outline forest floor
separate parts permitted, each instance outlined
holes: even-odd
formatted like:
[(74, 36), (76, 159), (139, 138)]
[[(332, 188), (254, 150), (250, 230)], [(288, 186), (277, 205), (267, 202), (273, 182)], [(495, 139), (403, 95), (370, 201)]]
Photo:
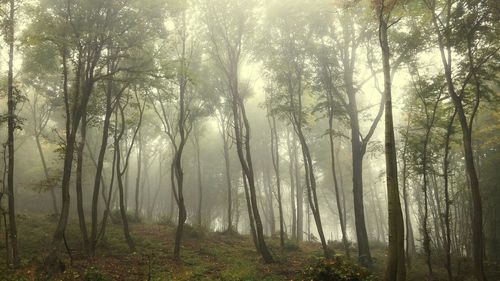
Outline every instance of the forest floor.
[[(185, 232), (181, 250), (182, 263), (175, 261), (172, 256), (174, 227), (166, 224), (131, 224), (131, 231), (138, 251), (130, 253), (125, 242), (120, 224), (109, 223), (104, 240), (100, 242), (96, 256), (91, 259), (85, 257), (81, 254), (78, 225), (74, 222), (69, 225), (66, 235), (73, 258), (72, 265), (68, 256), (65, 262), (67, 270), (49, 280), (86, 280), (90, 281), (121, 280), (266, 280), (304, 280), (303, 272), (315, 264), (322, 255), (320, 244), (311, 242), (287, 243), (284, 251), (279, 248), (279, 239), (268, 239), (270, 248), (277, 262), (270, 264), (265, 264), (255, 250), (249, 237), (243, 235), (201, 231), (188, 226)], [(46, 280), (38, 277), (44, 257), (48, 251), (49, 244), (55, 223), (54, 218), (20, 215), (19, 220), (19, 244), (22, 257), (21, 267), (15, 271), (5, 266), (5, 249), (2, 248), (4, 241), (0, 239), (0, 280)], [(382, 276), (384, 256), (384, 250), (382, 246), (380, 249), (373, 249), (375, 264), (374, 277), (369, 280), (377, 280), (377, 276)], [(410, 273), (408, 280), (426, 280), (425, 267), (418, 263)], [(437, 267), (437, 280), (445, 280), (445, 272)], [(490, 276), (500, 277), (500, 272), (490, 271)], [(458, 280), (467, 280), (465, 275)], [(337, 253), (342, 253), (342, 249), (336, 249)], [(467, 268), (463, 267), (463, 272), (467, 272)]]

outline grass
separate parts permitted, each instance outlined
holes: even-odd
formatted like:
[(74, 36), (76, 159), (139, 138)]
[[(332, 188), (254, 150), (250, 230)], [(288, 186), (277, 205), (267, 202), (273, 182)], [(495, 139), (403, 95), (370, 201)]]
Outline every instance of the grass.
[[(66, 236), (74, 257), (72, 265), (67, 254), (63, 254), (66, 270), (49, 280), (82, 280), (86, 281), (137, 280), (243, 280), (247, 281), (258, 280), (274, 281), (283, 280), (302, 280), (320, 271), (332, 272), (327, 267), (341, 264), (349, 270), (360, 270), (353, 261), (325, 262), (319, 259), (322, 255), (321, 246), (317, 243), (286, 241), (285, 248), (280, 249), (278, 239), (266, 239), (275, 259), (273, 264), (265, 264), (257, 253), (249, 236), (222, 232), (210, 232), (187, 225), (181, 249), (181, 262), (175, 261), (172, 255), (175, 229), (172, 224), (149, 224), (137, 223), (131, 224), (131, 231), (138, 251), (131, 253), (128, 249), (122, 231), (121, 225), (110, 223), (106, 230), (106, 237), (99, 242), (96, 257), (86, 258), (82, 253), (78, 223), (72, 220), (66, 232)], [(19, 232), (19, 245), (22, 257), (21, 268), (14, 270), (5, 266), (5, 249), (0, 248), (0, 280), (12, 281), (35, 280), (44, 280), (41, 269), (56, 222), (50, 216), (19, 216), (18, 224)], [(384, 267), (385, 247), (373, 247), (372, 252), (375, 262), (375, 276), (382, 276)], [(419, 258), (414, 263), (413, 269), (409, 273), (409, 281), (427, 279), (423, 259)], [(436, 280), (446, 280), (445, 271), (436, 265)], [(337, 254), (342, 253), (342, 248), (336, 249)], [(357, 256), (353, 248), (351, 256)], [(374, 276), (367, 280), (377, 280)], [(0, 246), (4, 243), (1, 237)]]
[[(302, 268), (308, 262), (308, 258), (320, 250), (319, 245), (309, 245), (302, 243), (291, 246), (292, 250), (282, 253), (278, 246), (278, 241), (269, 241), (271, 249), (275, 255), (277, 262), (269, 265), (264, 264), (261, 258), (255, 250), (249, 237), (235, 233), (210, 233), (202, 229), (187, 226), (181, 250), (182, 262), (174, 261), (172, 254), (175, 228), (169, 224), (131, 224), (131, 230), (137, 251), (132, 253), (127, 248), (120, 224), (109, 223), (106, 229), (106, 236), (99, 242), (96, 256), (90, 259), (85, 257), (82, 250), (78, 225), (76, 221), (71, 221), (65, 233), (74, 258), (71, 266), (69, 256), (64, 253), (66, 269), (64, 273), (58, 275), (50, 280), (93, 280), (97, 281), (118, 280), (260, 280), (272, 281), (298, 279)], [(44, 257), (49, 250), (49, 245), (56, 223), (50, 216), (29, 216), (21, 215), (18, 221), (19, 245), (22, 259), (20, 268), (16, 270), (5, 267), (5, 250), (0, 248), (0, 280), (40, 280), (40, 270)], [(5, 243), (0, 237), (0, 244)], [(289, 266), (289, 261), (294, 266)]]

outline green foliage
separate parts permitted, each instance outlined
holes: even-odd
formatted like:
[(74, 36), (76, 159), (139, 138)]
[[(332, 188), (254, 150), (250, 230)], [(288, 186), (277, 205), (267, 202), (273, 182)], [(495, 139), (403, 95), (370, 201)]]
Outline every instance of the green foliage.
[(370, 275), (368, 271), (364, 268), (357, 265), (349, 262), (338, 256), (337, 256), (332, 259), (319, 258), (314, 264), (307, 267), (305, 269), (302, 273), (303, 280), (317, 280), (346, 281), (365, 281), (376, 280), (374, 276)]

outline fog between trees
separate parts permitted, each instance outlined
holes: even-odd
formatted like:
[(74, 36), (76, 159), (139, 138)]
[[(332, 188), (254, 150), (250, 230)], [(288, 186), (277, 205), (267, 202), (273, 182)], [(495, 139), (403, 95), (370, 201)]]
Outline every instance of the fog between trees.
[[(255, 263), (279, 263), (276, 252), (299, 240), (320, 244), (325, 259), (340, 255), (353, 260), (385, 280), (413, 280), (416, 271), (429, 279), (463, 280), (465, 275), (480, 281), (495, 277), (495, 266), (500, 260), (499, 219), (500, 215), (499, 140), (498, 34), (499, 8), (496, 1), (454, 0), (376, 1), (268, 1), (194, 0), (190, 1), (132, 0), (62, 0), (2, 1), (2, 151), (3, 187), (0, 194), (3, 263), (22, 269), (25, 256), (18, 227), (51, 216), (53, 226), (45, 240), (43, 269), (50, 275), (59, 272), (58, 266), (74, 260), (66, 240), (77, 241), (78, 253), (89, 259), (98, 255), (109, 228), (119, 224), (129, 252), (139, 251), (137, 225), (173, 226), (171, 258), (182, 263), (186, 229), (248, 235), (260, 257)], [(74, 224), (79, 233), (68, 238), (67, 229)], [(372, 254), (382, 248), (383, 255)], [(279, 247), (269, 245), (276, 239)]]

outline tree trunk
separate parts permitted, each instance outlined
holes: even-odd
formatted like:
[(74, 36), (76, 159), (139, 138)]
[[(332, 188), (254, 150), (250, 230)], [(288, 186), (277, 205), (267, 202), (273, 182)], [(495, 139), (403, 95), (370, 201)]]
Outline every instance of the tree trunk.
[[(120, 131), (118, 136), (115, 140), (116, 158), (116, 170), (118, 186), (119, 196), (119, 202), (120, 212), (124, 234), (126, 241), (130, 251), (135, 251), (135, 244), (130, 234), (128, 221), (127, 212), (125, 204), (124, 187), (123, 182), (123, 176), (125, 172), (128, 168), (128, 163), (130, 155), (133, 145), (133, 139), (125, 156), (125, 162), (122, 170), (121, 164), (122, 156), (120, 150), (120, 141), (124, 135), (125, 127), (125, 123), (124, 110), (122, 106), (118, 103), (118, 108), (120, 112), (121, 120), (121, 124)], [(135, 133), (133, 137), (135, 139)]]
[(264, 238), (262, 222), (258, 208), (256, 194), (255, 179), (251, 154), (250, 140), (251, 135), (249, 122), (247, 118), (244, 104), (238, 88), (238, 66), (237, 63), (231, 65), (231, 72), (228, 76), (232, 97), (231, 102), (233, 117), (237, 150), (238, 155), (243, 172), (244, 178), (247, 180), (250, 198), (250, 204), (252, 209), (253, 217), (255, 221), (256, 233), (258, 243), (259, 251), (266, 263), (273, 262), (273, 258), (267, 246)]
[[(61, 194), (62, 198), (61, 203), (62, 204), (59, 219), (53, 238), (52, 244), (54, 246), (63, 240), (63, 238), (69, 215), (70, 198), (69, 185), (74, 154), (75, 138), (75, 128), (70, 126), (76, 123), (74, 119), (72, 122), (72, 115), (70, 111), (68, 83), (67, 53), (65, 48), (62, 51), (63, 77), (63, 88), (66, 118), (66, 144), (64, 154), (64, 162), (62, 179), (61, 184)], [(78, 69), (75, 89), (78, 89), (79, 85), (79, 66)]]
[[(119, 152), (117, 155), (117, 174), (118, 174), (117, 178), (119, 194), (119, 204), (120, 212), (122, 223), (124, 234), (128, 247), (131, 252), (135, 251), (135, 244), (130, 234), (126, 208), (124, 202), (124, 189), (122, 176), (124, 175), (120, 172), (120, 168), (121, 156)], [(114, 144), (119, 146), (119, 143)], [(118, 146), (116, 149), (119, 150)]]
[(138, 146), (137, 163), (137, 170), (135, 188), (135, 197), (134, 195), (135, 203), (134, 216), (137, 221), (139, 220), (140, 212), (139, 200), (140, 190), (141, 177), (142, 167), (142, 140), (141, 131), (139, 130)]
[(248, 187), (248, 182), (247, 184), (246, 178), (242, 170), (242, 179), (244, 187), (246, 201), (247, 203), (247, 210), (249, 217), (250, 230), (252, 238), (254, 245), (259, 252), (260, 254), (260, 249), (259, 242), (257, 238), (257, 236), (254, 217), (253, 215), (253, 211), (251, 205), (250, 195)]
[(83, 176), (83, 152), (85, 144), (87, 127), (87, 121), (86, 112), (84, 112), (82, 116), (81, 126), (80, 131), (80, 142), (77, 149), (77, 155), (76, 178), (76, 184), (77, 206), (77, 210), (79, 222), (80, 231), (82, 236), (83, 244), (83, 248), (86, 255), (90, 254), (89, 250), (90, 250), (88, 233), (85, 218), (85, 214), (83, 204), (83, 190), (82, 186)]
[(387, 263), (385, 275), (385, 280), (390, 281), (402, 281), (406, 280), (405, 256), (404, 245), (404, 224), (399, 195), (396, 148), (395, 141), (392, 111), (391, 77), (390, 54), (389, 44), (387, 34), (388, 28), (386, 16), (384, 14), (384, 4), (379, 9), (379, 35), (380, 45), (382, 52), (382, 57), (384, 77), (385, 117), (385, 147), (386, 169), (387, 193), (388, 203), (389, 241)]
[[(316, 225), (319, 237), (321, 242), (325, 257), (330, 258), (333, 251), (328, 248), (327, 242), (323, 231), (319, 207), (316, 190), (316, 181), (314, 173), (314, 169), (312, 159), (307, 142), (302, 130), (302, 115), (303, 111), (302, 102), (303, 89), (302, 91), (301, 71), (297, 70), (298, 84), (296, 89), (293, 87), (291, 74), (288, 75), (288, 93), (290, 100), (289, 100), (292, 112), (291, 117), (292, 124), (298, 137), (302, 152), (305, 175), (306, 190), (309, 203)], [(297, 100), (297, 104), (295, 103), (295, 99)]]
[(14, 95), (13, 73), (14, 51), (14, 28), (15, 4), (14, 0), (9, 0), (9, 17), (7, 31), (7, 43), (9, 47), (8, 72), (7, 85), (8, 125), (8, 138), (7, 142), (8, 150), (8, 171), (7, 180), (8, 202), (9, 232), (10, 244), (12, 252), (12, 260), (15, 267), (19, 266), (20, 260), (17, 239), (17, 230), (15, 210), (15, 202), (14, 193), (15, 195), (14, 182), (14, 132), (16, 128), (16, 118), (15, 113), (16, 103)]
[(225, 165), (225, 173), (227, 189), (227, 201), (228, 207), (227, 211), (228, 221), (228, 227), (227, 231), (232, 233), (233, 229), (232, 216), (232, 189), (231, 176), (230, 165), (229, 146), (227, 136), (227, 129), (226, 124), (222, 124), (221, 127), (222, 127), (223, 149)]
[[(268, 209), (267, 217), (269, 224), (269, 235), (273, 237), (276, 232), (276, 226), (274, 209), (273, 198), (273, 193), (271, 180), (269, 170), (268, 164), (266, 161), (265, 167), (262, 171), (262, 184), (265, 196), (267, 203), (267, 211)], [(262, 211), (265, 211), (264, 207)], [(265, 215), (267, 214), (264, 212), (264, 216)]]
[[(114, 181), (116, 173), (115, 171), (117, 154), (118, 150), (117, 152), (116, 147), (113, 152), (113, 157), (111, 169), (111, 176), (106, 204), (105, 206), (106, 208), (103, 214), (101, 226), (99, 233), (94, 242), (94, 253), (95, 251), (95, 247), (97, 243), (98, 242), (96, 241), (105, 236), (105, 231), (108, 219), (110, 215), (111, 211), (111, 207), (112, 202)], [(117, 134), (117, 130), (115, 126), (114, 138), (116, 138)], [(115, 193), (116, 195), (116, 190)]]
[[(106, 109), (103, 126), (102, 133), (102, 137), (101, 144), (97, 161), (96, 171), (94, 181), (94, 186), (92, 200), (92, 225), (90, 241), (91, 241), (91, 255), (95, 255), (95, 251), (97, 240), (98, 216), (98, 199), (100, 186), (104, 164), (104, 160), (108, 142), (108, 135), (110, 124), (110, 122), (113, 110), (112, 103), (112, 97), (113, 87), (111, 79), (107, 81), (106, 98)], [(109, 212), (109, 201), (111, 196), (111, 192), (109, 192), (108, 202), (106, 202), (106, 212)], [(114, 168), (110, 171), (114, 176)], [(103, 222), (104, 224), (104, 219), (107, 215), (103, 216)], [(112, 189), (112, 185), (109, 186), (110, 190)], [(116, 160), (114, 155), (113, 162)], [(108, 75), (110, 70), (108, 68)]]
[(408, 136), (410, 124), (410, 117), (408, 117), (408, 122), (406, 130), (404, 137), (404, 144), (402, 156), (403, 165), (402, 169), (403, 195), (405, 214), (406, 238), (406, 259), (408, 268), (411, 269), (412, 265), (412, 260), (416, 253), (416, 250), (412, 225), (411, 220), (410, 207), (409, 205), (407, 179), (408, 175), (407, 158), (408, 140)]
[(372, 261), (370, 252), (365, 220), (364, 210), (363, 187), (363, 177), (362, 172), (363, 160), (363, 156), (361, 152), (361, 144), (359, 138), (359, 130), (358, 115), (355, 103), (355, 99), (353, 96), (351, 106), (353, 107), (350, 114), (351, 132), (352, 161), (353, 185), (353, 196), (355, 221), (358, 250), (358, 257), (361, 264), (368, 267), (371, 267)]
[(279, 214), (280, 234), (280, 246), (284, 249), (284, 223), (282, 202), (281, 191), (280, 165), (279, 146), (279, 139), (277, 131), (276, 123), (276, 119), (274, 115), (271, 118), (270, 126), (271, 130), (271, 151), (273, 166), (275, 173), (276, 178), (277, 196)]
[[(35, 134), (35, 140), (39, 154), (42, 164), (44, 172), (44, 174), (48, 184), (52, 184), (50, 181), (50, 177), (47, 166), (46, 161), (41, 144), (40, 139), (40, 135), (39, 137), (40, 132), (36, 133)], [(49, 186), (49, 190), (51, 197), (53, 210), (54, 214), (59, 214), (58, 206), (57, 205), (57, 201), (55, 193), (54, 186)]]
[(287, 130), (287, 147), (289, 158), (289, 165), (288, 165), (290, 181), (290, 200), (292, 221), (291, 222), (291, 233), (292, 239), (297, 239), (297, 217), (296, 204), (295, 206), (296, 200), (296, 193), (295, 195), (296, 186), (294, 172), (294, 158), (292, 154), (293, 152), (292, 146), (290, 140), (290, 132), (291, 131)]
[(303, 188), (300, 177), (299, 164), (298, 160), (296, 134), (291, 134), (293, 135), (292, 139), (293, 147), (292, 153), (293, 159), (295, 178), (296, 191), (297, 209), (297, 233), (296, 238), (297, 236), (298, 241), (302, 241), (304, 232), (303, 227), (303, 219), (304, 215), (303, 208)]
[(444, 217), (446, 230), (445, 235), (445, 243), (444, 248), (445, 252), (446, 260), (445, 264), (449, 281), (453, 280), (452, 266), (451, 261), (451, 239), (450, 216), (450, 206), (452, 203), (450, 199), (449, 184), (449, 160), (450, 144), (450, 140), (452, 133), (454, 119), (456, 115), (456, 111), (455, 110), (452, 116), (449, 121), (445, 138), (445, 150), (443, 160), (443, 173), (444, 181), (445, 203), (445, 210)]
[(197, 218), (198, 227), (202, 228), (202, 212), (203, 194), (202, 177), (201, 162), (200, 155), (199, 134), (200, 133), (196, 131), (196, 127), (195, 132), (194, 139), (196, 152), (197, 170), (198, 195)]
[(350, 255), (349, 248), (349, 244), (347, 236), (346, 227), (346, 223), (344, 219), (339, 189), (336, 170), (335, 159), (335, 153), (333, 135), (333, 108), (329, 108), (329, 112), (328, 116), (329, 122), (329, 140), (330, 148), (331, 166), (334, 184), (334, 189), (337, 206), (339, 221), (341, 229), (342, 236), (342, 240), (346, 256), (349, 257)]
[[(63, 87), (66, 118), (66, 143), (64, 161), (63, 176), (61, 185), (62, 193), (62, 205), (60, 217), (53, 238), (52, 244), (55, 246), (60, 243), (63, 239), (68, 220), (70, 200), (69, 187), (76, 142), (76, 135), (83, 117), (87, 110), (89, 100), (92, 93), (95, 81), (93, 72), (95, 65), (91, 63), (84, 63), (82, 60), (84, 50), (79, 47), (77, 58), (76, 74), (74, 87), (75, 91), (74, 95), (78, 97), (78, 101), (71, 104), (69, 95), (68, 86), (67, 49), (62, 49), (63, 73)], [(98, 56), (98, 51), (94, 55)]]

